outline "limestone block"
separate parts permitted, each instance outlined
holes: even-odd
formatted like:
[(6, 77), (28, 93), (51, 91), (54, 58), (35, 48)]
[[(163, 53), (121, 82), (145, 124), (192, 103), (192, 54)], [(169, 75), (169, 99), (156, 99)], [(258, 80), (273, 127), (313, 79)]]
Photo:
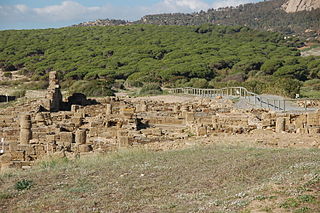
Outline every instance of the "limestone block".
[(17, 151), (13, 152), (10, 152), (11, 156), (11, 161), (24, 161), (25, 159), (25, 152), (23, 151)]
[(152, 131), (152, 135), (157, 136), (161, 136), (162, 134), (162, 130), (160, 129), (153, 129)]
[(6, 163), (10, 163), (12, 161), (12, 157), (11, 153), (6, 153), (0, 156), (0, 161), (2, 164)]
[(136, 107), (136, 112), (147, 112), (148, 110), (148, 106), (147, 105), (142, 103), (143, 104), (137, 104)]
[(276, 119), (276, 131), (277, 133), (281, 133), (281, 132), (285, 131), (285, 127), (286, 123), (285, 124), (285, 119), (284, 117), (280, 117)]
[(318, 126), (319, 124), (319, 114), (317, 113), (308, 113), (307, 116), (307, 125), (310, 126)]
[(46, 125), (45, 119), (42, 113), (37, 113), (35, 117), (35, 120), (38, 125)]
[(121, 130), (117, 131), (117, 136), (118, 138), (124, 136), (128, 136), (128, 131), (124, 130)]
[(20, 128), (25, 129), (30, 129), (32, 124), (31, 123), (31, 116), (29, 115), (21, 115), (20, 120)]
[(120, 114), (126, 116), (132, 116), (135, 112), (135, 108), (131, 108), (121, 107), (120, 110)]
[(298, 116), (295, 120), (294, 122), (295, 126), (295, 128), (304, 128), (307, 122), (307, 115), (305, 114)]
[(78, 111), (80, 108), (80, 106), (78, 105), (71, 105), (71, 112), (75, 112), (74, 113)]
[(18, 150), (18, 146), (17, 148), (18, 144), (15, 142), (11, 142), (13, 143), (9, 143), (9, 152), (14, 152)]
[(49, 143), (54, 143), (52, 142), (56, 141), (56, 135), (46, 135), (46, 142)]
[(74, 126), (78, 128), (79, 127), (83, 124), (83, 118), (81, 117), (75, 117), (71, 118), (71, 123), (75, 125)]
[(86, 142), (87, 137), (86, 130), (77, 130), (75, 136), (75, 142), (78, 144), (85, 144)]
[(118, 139), (118, 144), (120, 148), (123, 148), (131, 146), (130, 145), (129, 141), (129, 137), (127, 136), (120, 136)]
[(70, 144), (75, 142), (74, 135), (72, 132), (62, 132), (58, 135), (60, 135), (60, 142), (63, 142), (65, 145)]
[(174, 113), (179, 113), (180, 109), (180, 106), (178, 105), (174, 105), (173, 110)]
[(30, 153), (32, 153), (34, 150), (31, 144), (30, 146), (29, 144), (27, 145), (18, 144), (17, 149), (19, 151), (24, 151)]
[(32, 137), (32, 133), (31, 130), (27, 129), (21, 129), (20, 132), (20, 144), (29, 144), (30, 141)]
[(192, 112), (187, 112), (185, 116), (186, 123), (188, 124), (192, 123), (195, 119), (194, 113)]
[(319, 134), (320, 132), (320, 128), (316, 127), (311, 128), (307, 129), (309, 130), (309, 134)]
[[(112, 105), (111, 104), (107, 104), (106, 107), (106, 113), (107, 115), (111, 115), (112, 113)], [(110, 102), (110, 101), (109, 100), (109, 102)]]
[(89, 152), (93, 150), (92, 149), (91, 145), (84, 144), (80, 144), (78, 147), (79, 152), (83, 152), (81, 153), (85, 152)]
[(207, 127), (205, 126), (200, 126), (196, 128), (196, 132), (197, 136), (203, 136), (207, 135)]

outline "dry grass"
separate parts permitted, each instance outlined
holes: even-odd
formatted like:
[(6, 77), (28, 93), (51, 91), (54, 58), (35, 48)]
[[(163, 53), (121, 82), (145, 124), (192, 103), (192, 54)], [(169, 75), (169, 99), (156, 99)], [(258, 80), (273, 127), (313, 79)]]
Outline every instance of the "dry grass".
[[(222, 146), (211, 146), (207, 147), (198, 147), (176, 151), (152, 152), (141, 150), (125, 150), (113, 154), (84, 157), (75, 161), (53, 159), (41, 162), (32, 171), (13, 171), (0, 175), (0, 212), (235, 212), (257, 210), (268, 212), (280, 210), (286, 212), (315, 212), (320, 211), (319, 196), (316, 192), (320, 189), (320, 150), (312, 149), (268, 149)], [(14, 185), (21, 180), (33, 181), (30, 189), (18, 191)], [(294, 204), (288, 199), (294, 199)]]

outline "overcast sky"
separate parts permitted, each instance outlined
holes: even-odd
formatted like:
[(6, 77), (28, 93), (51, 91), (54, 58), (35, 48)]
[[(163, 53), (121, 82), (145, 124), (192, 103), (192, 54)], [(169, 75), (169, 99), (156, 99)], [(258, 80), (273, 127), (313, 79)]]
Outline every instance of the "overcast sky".
[(80, 23), (81, 22), (99, 19), (122, 19), (131, 21), (140, 19), (143, 15), (152, 14), (178, 12), (192, 12), (228, 6), (234, 6), (246, 3), (262, 1), (263, 0), (72, 0), (68, 1), (58, 0), (0, 0), (0, 29), (24, 29), (47, 28), (51, 28), (67, 26)]

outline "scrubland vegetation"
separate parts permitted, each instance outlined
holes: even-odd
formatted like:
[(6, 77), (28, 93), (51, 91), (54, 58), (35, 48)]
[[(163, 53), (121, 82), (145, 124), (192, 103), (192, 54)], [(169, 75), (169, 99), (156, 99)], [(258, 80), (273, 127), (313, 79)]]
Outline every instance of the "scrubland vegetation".
[[(207, 24), (199, 26), (163, 26), (143, 25), (96, 27), (77, 27), (56, 29), (34, 30), (0, 31), (0, 66), (6, 73), (16, 70), (36, 81), (47, 80), (49, 70), (55, 70), (59, 72), (60, 78), (68, 88), (77, 80), (82, 80), (83, 84), (94, 87), (85, 90), (90, 91), (98, 90), (103, 95), (110, 92), (110, 88), (114, 85), (119, 85), (119, 81), (127, 87), (141, 87), (146, 84), (156, 83), (163, 87), (178, 87), (182, 86), (205, 87), (221, 87), (234, 85), (245, 86), (250, 90), (258, 93), (267, 92), (288, 96), (292, 96), (298, 92), (303, 83), (309, 80), (320, 78), (320, 62), (319, 57), (300, 57), (300, 52), (295, 48), (302, 44), (297, 38), (285, 40), (283, 35), (278, 33), (257, 31), (246, 27), (234, 26), (220, 26)], [(93, 80), (108, 82), (108, 87), (101, 89), (102, 82), (97, 89), (93, 84), (87, 82)]]

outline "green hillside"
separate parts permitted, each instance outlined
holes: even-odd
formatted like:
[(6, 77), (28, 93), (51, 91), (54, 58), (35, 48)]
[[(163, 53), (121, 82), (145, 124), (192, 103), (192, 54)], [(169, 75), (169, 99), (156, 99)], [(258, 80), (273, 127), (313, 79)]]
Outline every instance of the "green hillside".
[(145, 16), (137, 22), (141, 23), (163, 25), (198, 25), (206, 23), (212, 23), (226, 25), (235, 25), (248, 26), (255, 29), (272, 31), (284, 33), (288, 35), (293, 35), (293, 34), (308, 38), (316, 38), (319, 34), (317, 32), (320, 27), (320, 9), (315, 9), (311, 11), (303, 11), (292, 13), (287, 13), (280, 7), (288, 0), (269, 0), (261, 2), (245, 4), (234, 7), (228, 7), (216, 9), (210, 9), (206, 11), (202, 11), (197, 13), (187, 14), (180, 13), (172, 14), (167, 14), (149, 15)]
[(8, 31), (0, 31), (0, 68), (7, 72), (18, 70), (23, 74), (30, 77), (34, 80), (46, 80), (48, 72), (52, 70), (58, 71), (62, 80), (70, 85), (76, 80), (106, 80), (110, 86), (125, 81), (125, 86), (141, 86), (147, 83), (154, 82), (167, 87), (187, 86), (202, 87), (220, 87), (228, 85), (242, 85), (255, 92), (269, 92), (291, 96), (297, 92), (302, 82), (320, 77), (320, 62), (319, 57), (300, 57), (300, 52), (295, 48), (302, 44), (298, 39), (289, 39), (285, 40), (283, 35), (278, 33), (257, 31), (246, 27), (234, 26), (220, 26), (207, 24), (200, 26), (165, 26), (143, 25), (99, 27), (76, 27), (56, 29)]

